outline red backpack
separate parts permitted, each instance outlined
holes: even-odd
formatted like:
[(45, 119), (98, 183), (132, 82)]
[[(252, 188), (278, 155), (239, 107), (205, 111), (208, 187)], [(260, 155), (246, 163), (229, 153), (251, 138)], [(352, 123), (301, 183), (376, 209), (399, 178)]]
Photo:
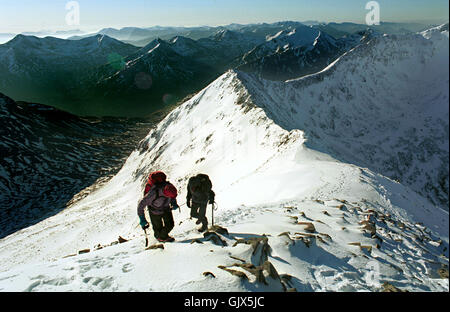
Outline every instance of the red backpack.
[(163, 172), (159, 171), (155, 171), (157, 172), (154, 172), (149, 175), (148, 180), (146, 184), (144, 192), (144, 196), (148, 193), (154, 184), (161, 184), (165, 182), (166, 182), (167, 177), (166, 176)]
[(166, 181), (167, 177), (164, 173), (160, 171), (157, 171), (150, 174), (144, 190), (144, 196), (150, 191), (152, 187), (156, 184), (164, 185), (163, 191), (163, 195), (169, 198), (176, 198), (178, 194), (177, 193), (177, 189), (170, 183)]

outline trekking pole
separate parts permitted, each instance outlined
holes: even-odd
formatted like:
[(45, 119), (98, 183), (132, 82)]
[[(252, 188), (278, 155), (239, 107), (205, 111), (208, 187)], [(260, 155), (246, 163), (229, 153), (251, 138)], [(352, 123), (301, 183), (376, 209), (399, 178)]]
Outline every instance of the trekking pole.
[(148, 247), (149, 240), (148, 239), (148, 235), (146, 229), (144, 229), (145, 237), (145, 247)]
[(214, 227), (214, 213), (215, 203), (213, 203), (212, 206), (212, 227)]
[(181, 206), (183, 206), (187, 204), (185, 203), (184, 203), (180, 205), (179, 205), (178, 209), (179, 207), (179, 211), (181, 214)]

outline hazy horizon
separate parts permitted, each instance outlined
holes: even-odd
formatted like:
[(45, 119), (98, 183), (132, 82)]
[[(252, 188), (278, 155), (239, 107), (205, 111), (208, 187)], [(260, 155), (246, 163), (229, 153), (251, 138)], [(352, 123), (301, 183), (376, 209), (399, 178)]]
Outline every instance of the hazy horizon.
[[(192, 0), (188, 1), (178, 0), (167, 1), (159, 0), (130, 0), (126, 2), (117, 0), (81, 0), (77, 1), (57, 0), (42, 0), (38, 4), (31, 0), (24, 0), (19, 3), (14, 0), (2, 0), (0, 6), (0, 33), (49, 32), (74, 30), (78, 29), (84, 32), (94, 32), (104, 28), (114, 28), (135, 27), (144, 28), (157, 26), (170, 27), (186, 27), (207, 26), (214, 27), (232, 24), (250, 24), (271, 23), (283, 21), (315, 21), (327, 23), (334, 22), (340, 23), (347, 22), (363, 24), (369, 11), (365, 7), (368, 1), (350, 0), (344, 0), (337, 2), (333, 0), (325, 0), (309, 3), (305, 0), (249, 0), (245, 1), (231, 0), (224, 2), (213, 0)], [(398, 0), (394, 2), (390, 0), (379, 0), (381, 22), (435, 24), (440, 24), (448, 21), (448, 2), (441, 0), (426, 1), (422, 0)], [(71, 1), (79, 8), (79, 24), (71, 25), (67, 23), (67, 15), (73, 13), (75, 9)]]
[[(95, 33), (101, 30), (106, 29), (113, 29), (120, 30), (124, 28), (138, 28), (145, 29), (155, 27), (174, 27), (182, 28), (205, 27), (223, 27), (235, 24), (238, 25), (248, 25), (269, 24), (285, 22), (312, 23), (335, 23), (340, 24), (347, 23), (351, 23), (363, 25), (364, 23), (353, 22), (349, 21), (342, 21), (338, 22), (334, 21), (322, 21), (308, 20), (304, 21), (298, 20), (279, 20), (277, 21), (269, 22), (241, 23), (232, 23), (213, 25), (208, 25), (204, 24), (198, 25), (161, 25), (139, 26), (131, 25), (115, 27), (109, 26), (105, 26), (93, 28), (85, 29), (78, 27), (66, 29), (40, 29), (19, 31), (15, 32), (11, 31), (7, 32), (0, 29), (0, 34), (12, 34), (12, 35), (32, 33), (38, 33), (53, 34), (61, 32), (78, 32), (87, 34), (90, 33)], [(444, 20), (440, 21), (412, 21), (394, 22), (384, 21), (380, 23), (415, 24), (428, 25), (439, 25), (443, 24), (448, 23), (448, 20)]]

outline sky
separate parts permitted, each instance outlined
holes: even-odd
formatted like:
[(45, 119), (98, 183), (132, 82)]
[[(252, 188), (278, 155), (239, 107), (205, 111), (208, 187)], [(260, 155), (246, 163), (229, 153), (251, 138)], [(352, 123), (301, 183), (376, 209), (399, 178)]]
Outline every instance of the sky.
[[(94, 31), (107, 27), (119, 28), (128, 26), (147, 27), (158, 25), (165, 26), (192, 26), (207, 25), (214, 26), (235, 23), (243, 24), (284, 21), (302, 21), (313, 20), (323, 22), (351, 22), (364, 23), (369, 11), (365, 9), (367, 0), (183, 0), (81, 0), (75, 1), (79, 8), (79, 15), (74, 15), (74, 7), (65, 9), (70, 0), (0, 0), (0, 33), (16, 33), (24, 31), (57, 30), (80, 29), (86, 31)], [(439, 23), (448, 22), (449, 5), (447, 0), (378, 0), (380, 7), (380, 17), (382, 22), (410, 22)], [(79, 16), (79, 24), (75, 21), (74, 16)]]

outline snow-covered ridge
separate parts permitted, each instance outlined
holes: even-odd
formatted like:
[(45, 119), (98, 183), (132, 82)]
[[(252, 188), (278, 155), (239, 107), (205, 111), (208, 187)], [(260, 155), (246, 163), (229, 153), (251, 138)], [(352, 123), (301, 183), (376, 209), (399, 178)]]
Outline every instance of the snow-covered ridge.
[(288, 45), (294, 47), (299, 47), (303, 46), (308, 47), (312, 46), (319, 35), (320, 35), (321, 31), (315, 28), (306, 26), (301, 26), (291, 30), (287, 30), (281, 31), (275, 35), (267, 38), (267, 42), (271, 42), (279, 45), (280, 46), (284, 46)]
[(238, 60), (236, 60), (238, 70), (255, 74), (265, 79), (279, 81), (283, 81), (294, 78), (300, 77), (320, 71), (331, 63), (344, 53), (358, 45), (363, 44), (368, 41), (373, 37), (377, 35), (369, 31), (356, 33), (350, 36), (337, 39), (322, 31), (312, 27), (303, 26), (290, 30), (285, 30), (280, 32), (263, 43), (250, 50)]
[[(120, 172), (104, 186), (58, 215), (1, 240), (0, 258), (3, 264), (0, 276), (0, 289), (37, 290), (57, 290), (230, 291), (275, 291), (292, 288), (302, 291), (378, 291), (382, 285), (373, 284), (366, 278), (374, 264), (378, 265), (381, 281), (393, 284), (400, 288), (419, 291), (448, 290), (448, 280), (438, 279), (437, 271), (448, 264), (448, 213), (436, 207), (408, 187), (383, 176), (376, 171), (357, 166), (349, 157), (350, 152), (361, 153), (357, 148), (365, 147), (376, 132), (364, 132), (350, 140), (340, 131), (346, 116), (352, 124), (343, 128), (350, 132), (367, 129), (361, 125), (375, 119), (371, 124), (376, 131), (380, 120), (384, 130), (395, 112), (406, 109), (399, 103), (390, 107), (388, 118), (379, 111), (386, 103), (387, 96), (376, 103), (367, 97), (383, 87), (390, 97), (397, 95), (399, 89), (387, 88), (380, 77), (412, 75), (398, 87), (416, 86), (414, 67), (407, 66), (419, 56), (424, 57), (424, 65), (419, 71), (436, 64), (428, 51), (434, 45), (415, 36), (395, 44), (396, 38), (378, 39), (340, 59), (324, 73), (285, 83), (268, 82), (236, 71), (228, 72), (169, 114), (141, 143), (138, 150), (132, 153)], [(189, 221), (189, 209), (182, 207), (182, 213), (174, 212), (176, 226), (173, 233), (178, 242), (165, 245), (164, 250), (142, 250), (142, 239), (136, 216), (136, 209), (148, 172), (163, 169), (180, 191), (179, 202), (183, 204), (187, 179), (197, 172), (210, 174), (219, 208), (215, 216), (216, 222), (228, 229), (229, 235), (221, 235), (227, 246), (219, 245), (193, 231), (194, 222)], [(267, 259), (280, 275), (265, 276), (266, 285), (238, 263), (259, 267)], [(60, 258), (96, 244), (105, 246), (121, 235), (132, 241), (70, 258)], [(241, 240), (257, 238), (271, 246), (268, 253), (253, 249)], [(425, 77), (436, 84), (443, 71), (430, 70)], [(242, 280), (224, 269), (238, 270), (249, 277)], [(415, 105), (428, 94), (422, 89), (417, 89)], [(403, 117), (420, 122), (414, 110)], [(444, 93), (434, 103), (437, 112), (442, 113), (440, 103)], [(378, 51), (383, 49), (387, 57), (379, 58)], [(357, 79), (366, 79), (365, 90)], [(410, 46), (417, 47), (410, 54), (406, 52)], [(389, 56), (400, 66), (392, 66)], [(159, 270), (149, 270), (156, 262)], [(216, 279), (201, 274), (211, 272)], [(375, 76), (360, 76), (367, 71)], [(402, 92), (399, 101), (406, 101)], [(358, 107), (355, 98), (362, 100)], [(376, 65), (372, 72), (369, 65)]]
[(448, 207), (448, 105), (448, 36), (441, 32), (431, 41), (419, 35), (377, 37), (345, 54), (320, 73), (283, 83), (264, 81), (241, 73), (242, 81), (251, 92), (257, 105), (265, 108), (272, 119), (284, 129), (305, 129), (308, 147), (327, 153), (343, 161), (367, 167), (404, 183), (442, 207)]
[(422, 32), (420, 34), (426, 38), (428, 39), (432, 39), (433, 38), (438, 40), (442, 40), (442, 36), (446, 36), (448, 39), (449, 35), (449, 23), (447, 23), (441, 25)]

